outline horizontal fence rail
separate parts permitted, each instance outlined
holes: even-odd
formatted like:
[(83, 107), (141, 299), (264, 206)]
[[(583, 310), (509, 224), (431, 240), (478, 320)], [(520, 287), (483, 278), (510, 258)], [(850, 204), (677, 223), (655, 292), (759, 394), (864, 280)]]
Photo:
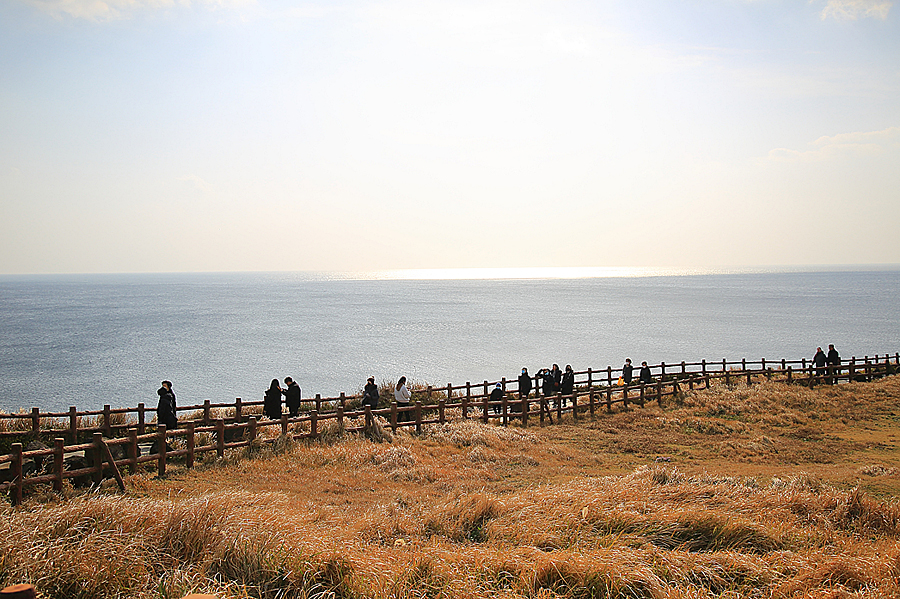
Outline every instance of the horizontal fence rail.
[[(177, 411), (192, 417), (179, 420), (177, 428), (169, 430), (165, 425), (147, 421), (144, 404), (137, 408), (79, 412), (73, 406), (68, 413), (44, 413), (35, 407), (30, 414), (0, 414), (0, 419), (26, 421), (30, 426), (3, 431), (2, 437), (18, 436), (6, 455), (0, 455), (0, 491), (7, 491), (14, 505), (22, 501), (24, 487), (48, 482), (58, 492), (67, 478), (75, 484), (99, 484), (108, 472), (123, 490), (122, 469), (134, 474), (142, 463), (154, 463), (160, 477), (166, 474), (167, 460), (183, 460), (186, 468), (192, 468), (197, 457), (212, 453), (222, 459), (226, 450), (273, 442), (280, 437), (316, 440), (328, 424), (350, 433), (364, 430), (378, 418), (394, 432), (409, 427), (420, 433), (424, 425), (447, 423), (451, 418), (478, 419), (485, 423), (529, 425), (530, 419), (552, 423), (568, 413), (576, 420), (584, 414), (594, 415), (600, 409), (611, 411), (614, 404), (644, 406), (649, 400), (661, 404), (687, 389), (709, 388), (713, 381), (751, 384), (764, 380), (807, 385), (863, 382), (900, 371), (900, 353), (854, 358), (840, 365), (816, 366), (808, 360), (746, 361), (684, 362), (649, 366), (652, 379), (623, 384), (621, 368), (577, 371), (571, 394), (542, 389), (540, 374), (532, 377), (532, 393), (520, 395), (517, 379), (415, 389), (410, 404), (390, 403), (376, 409), (361, 404), (359, 395), (322, 398), (316, 394), (295, 417), (283, 413), (280, 419), (267, 419), (260, 414), (263, 401), (224, 403), (179, 407)], [(502, 392), (499, 399), (490, 398), (498, 383)], [(66, 417), (68, 426), (51, 426)], [(42, 439), (52, 442), (52, 448), (35, 442)], [(86, 418), (95, 418), (84, 426)], [(27, 448), (21, 441), (30, 440)]]

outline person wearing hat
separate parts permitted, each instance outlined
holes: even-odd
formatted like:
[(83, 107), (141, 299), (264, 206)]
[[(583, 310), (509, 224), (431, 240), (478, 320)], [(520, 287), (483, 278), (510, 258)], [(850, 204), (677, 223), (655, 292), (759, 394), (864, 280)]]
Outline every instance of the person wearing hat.
[(373, 376), (371, 376), (367, 379), (367, 383), (364, 388), (362, 403), (362, 407), (369, 406), (372, 410), (377, 409), (379, 399), (379, 392)]
[(501, 411), (501, 404), (504, 394), (502, 387), (502, 385), (499, 381), (491, 392), (490, 397), (490, 401), (493, 407), (493, 411), (498, 415)]
[(282, 392), (285, 397), (285, 403), (288, 408), (290, 417), (293, 418), (298, 416), (301, 399), (301, 389), (297, 383), (289, 376), (284, 378), (284, 382), (286, 387)]

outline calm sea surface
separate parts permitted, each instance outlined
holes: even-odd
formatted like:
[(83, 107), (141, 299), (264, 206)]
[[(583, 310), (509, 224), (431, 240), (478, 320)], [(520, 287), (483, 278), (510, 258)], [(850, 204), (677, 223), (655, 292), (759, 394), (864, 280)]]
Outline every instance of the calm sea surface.
[(369, 374), (391, 382), (401, 376), (436, 385), (515, 377), (524, 365), (532, 372), (551, 363), (572, 364), (575, 369), (619, 367), (626, 357), (652, 363), (709, 360), (810, 358), (817, 347), (833, 342), (844, 357), (900, 351), (900, 269), (878, 271), (734, 274), (522, 280), (347, 280), (297, 273), (122, 275), (0, 277), (0, 410), (15, 411), (36, 406), (49, 411), (65, 411), (71, 405), (86, 409), (156, 404), (159, 381), (172, 380), (180, 404), (260, 399), (271, 378), (295, 377), (306, 396), (359, 392)]

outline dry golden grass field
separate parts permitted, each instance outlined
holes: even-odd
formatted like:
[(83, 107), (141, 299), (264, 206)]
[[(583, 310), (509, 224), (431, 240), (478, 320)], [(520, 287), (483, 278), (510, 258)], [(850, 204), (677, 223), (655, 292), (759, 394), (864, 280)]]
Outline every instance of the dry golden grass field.
[(152, 471), (129, 477), (124, 496), (106, 488), (87, 494), (36, 494), (20, 508), (4, 508), (0, 575), (3, 583), (32, 582), (45, 597), (179, 597), (191, 591), (230, 597), (518, 598), (900, 597), (900, 452), (900, 376), (872, 382), (810, 388), (771, 383), (693, 391), (659, 409), (655, 403), (547, 426), (501, 427), (469, 421), (428, 426), (421, 436), (401, 433), (382, 443), (351, 435), (328, 434), (328, 441), (277, 444), (274, 450), (260, 449), (157, 479)]

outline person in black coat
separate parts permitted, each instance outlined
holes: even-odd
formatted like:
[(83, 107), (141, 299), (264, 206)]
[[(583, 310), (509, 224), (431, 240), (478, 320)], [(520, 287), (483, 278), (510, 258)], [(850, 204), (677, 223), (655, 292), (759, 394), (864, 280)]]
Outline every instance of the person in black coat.
[(289, 414), (291, 418), (298, 416), (300, 404), (301, 404), (301, 389), (297, 383), (290, 377), (285, 377), (284, 382), (287, 388), (281, 391), (285, 398), (285, 403), (289, 411)]
[(829, 350), (827, 354), (827, 363), (830, 371), (829, 384), (834, 384), (836, 380), (835, 376), (839, 376), (840, 372), (841, 359), (833, 344), (829, 344)]
[(532, 387), (532, 380), (526, 368), (523, 368), (521, 373), (518, 378), (518, 390), (519, 398), (522, 399), (527, 398), (531, 391)]
[(827, 358), (825, 353), (820, 346), (818, 347), (815, 355), (813, 358), (813, 362), (816, 369), (816, 376), (821, 377), (826, 374), (826, 370)]
[(560, 388), (563, 398), (563, 405), (565, 406), (567, 401), (566, 397), (572, 395), (574, 391), (575, 379), (575, 374), (571, 365), (567, 365), (561, 379)]
[(157, 410), (157, 422), (164, 425), (169, 429), (177, 428), (178, 423), (176, 413), (176, 398), (172, 388), (172, 383), (167, 380), (161, 382), (161, 388), (157, 391), (159, 398)]
[(379, 400), (379, 391), (375, 381), (374, 377), (369, 377), (364, 388), (362, 403), (363, 407), (368, 406), (373, 410), (377, 409)]
[(639, 379), (640, 383), (645, 384), (652, 384), (653, 380), (650, 369), (646, 361), (643, 360), (639, 375)]
[(502, 405), (502, 400), (505, 395), (501, 383), (497, 383), (495, 387), (490, 394), (490, 401), (492, 405), (493, 411), (497, 414), (501, 413)]
[(622, 378), (625, 385), (630, 385), (633, 379), (633, 367), (632, 362), (630, 358), (626, 358), (625, 363), (622, 369)]
[(264, 401), (264, 415), (271, 419), (280, 419), (282, 414), (282, 407), (281, 403), (282, 391), (279, 384), (278, 379), (273, 379), (269, 389), (265, 392)]

